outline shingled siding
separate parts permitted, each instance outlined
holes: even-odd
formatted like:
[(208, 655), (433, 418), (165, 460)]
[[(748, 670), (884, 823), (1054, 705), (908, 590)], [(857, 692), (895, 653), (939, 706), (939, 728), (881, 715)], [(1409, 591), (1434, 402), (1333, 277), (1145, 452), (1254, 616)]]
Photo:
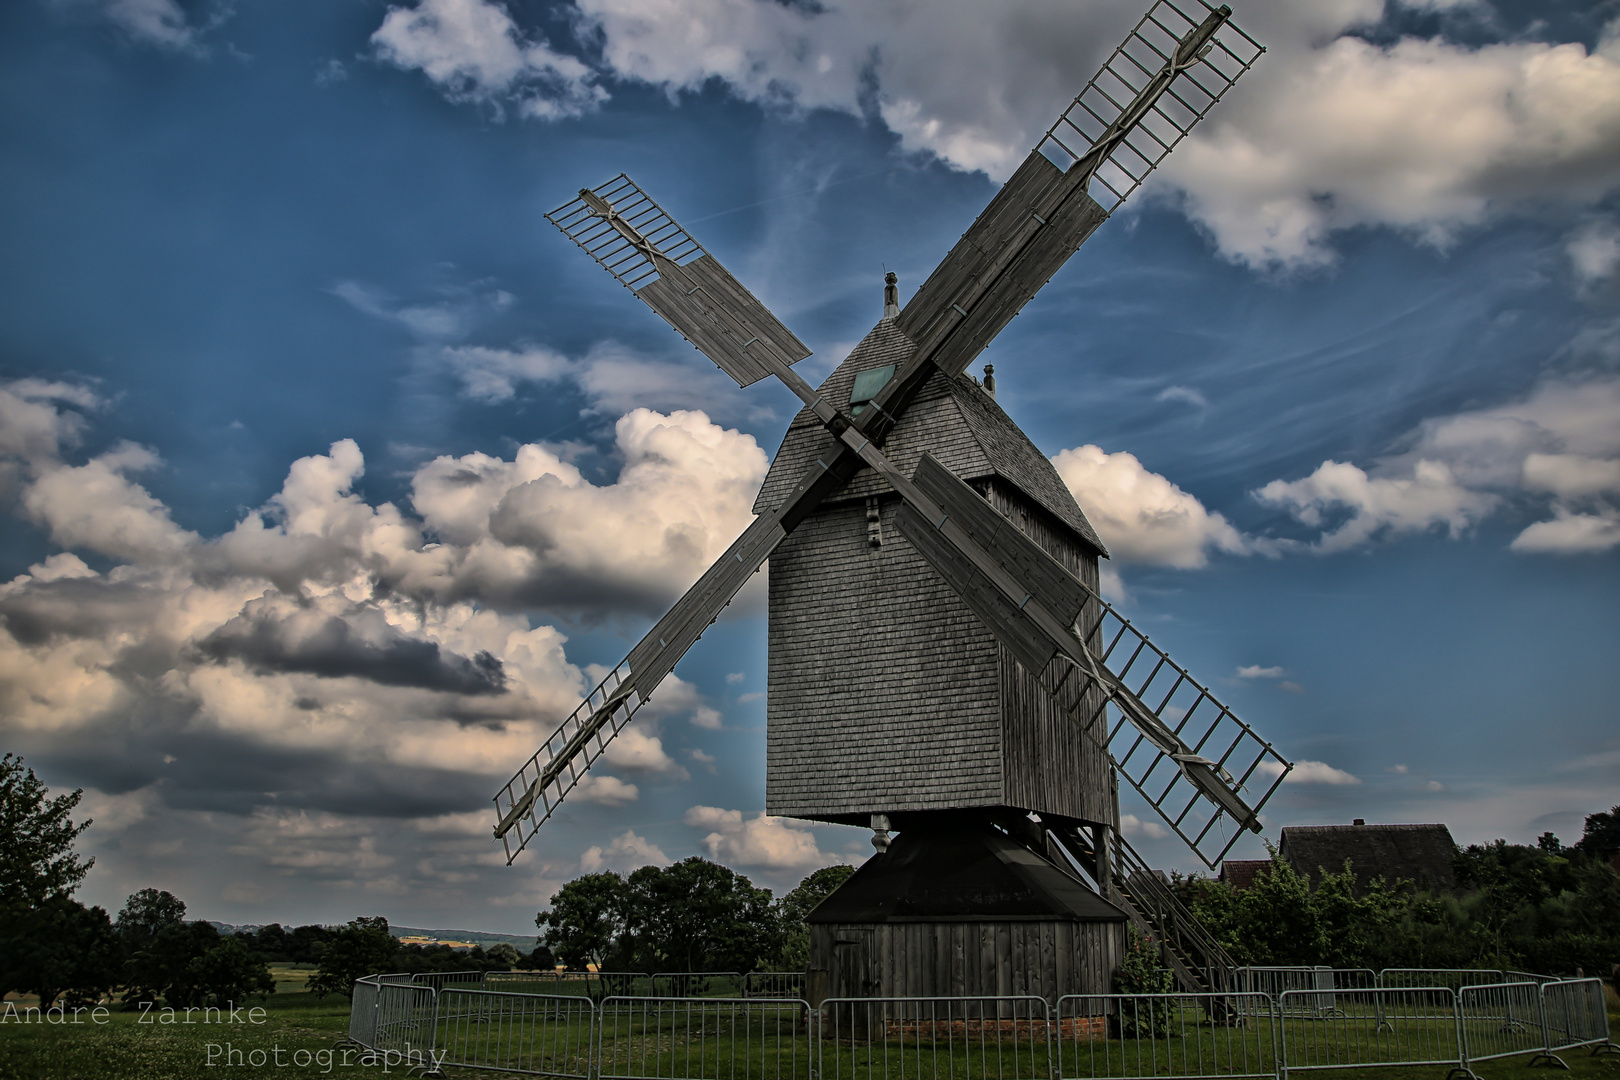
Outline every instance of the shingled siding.
[[(1075, 718), (1066, 713), (1004, 646), (998, 646), (1001, 679), (1004, 794), (1007, 804), (1116, 826), (1109, 782), (1110, 764), (1104, 746), (1082, 736)], [(1098, 559), (1061, 523), (1003, 480), (982, 484), (992, 505), (1093, 590), (1098, 589)], [(1088, 696), (1087, 709), (1095, 708), (1102, 700), (1095, 689)]]
[[(883, 546), (870, 547), (865, 501), (827, 505), (792, 534), (770, 561), (767, 809), (770, 814), (865, 823), (868, 814), (1003, 805), (1114, 825), (1107, 753), (1089, 740), (910, 545), (892, 522), (899, 501), (893, 495), (880, 501)], [(1084, 582), (1096, 588), (1098, 563), (1062, 525), (1008, 484), (991, 487), (992, 502)]]
[(810, 968), (829, 971), (829, 997), (1039, 996), (1053, 1002), (1065, 994), (1108, 994), (1124, 947), (1125, 923), (1053, 921), (926, 922), (921, 920), (864, 925), (812, 924)]
[(966, 606), (898, 532), (892, 499), (883, 509), (883, 546), (870, 548), (864, 501), (826, 506), (792, 533), (770, 560), (768, 661), (767, 811), (774, 815), (865, 823), (868, 813), (1002, 804), (997, 643)]

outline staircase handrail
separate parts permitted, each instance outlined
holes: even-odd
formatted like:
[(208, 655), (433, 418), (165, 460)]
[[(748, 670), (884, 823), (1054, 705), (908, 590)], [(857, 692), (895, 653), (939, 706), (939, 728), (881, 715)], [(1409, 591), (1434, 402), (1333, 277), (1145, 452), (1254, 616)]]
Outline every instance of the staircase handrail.
[(1113, 836), (1116, 857), (1110, 862), (1116, 887), (1150, 902), (1168, 915), (1168, 926), (1160, 925), (1160, 934), (1173, 935), (1184, 953), (1207, 969), (1230, 971), (1237, 966), (1231, 956), (1130, 845), (1116, 830)]

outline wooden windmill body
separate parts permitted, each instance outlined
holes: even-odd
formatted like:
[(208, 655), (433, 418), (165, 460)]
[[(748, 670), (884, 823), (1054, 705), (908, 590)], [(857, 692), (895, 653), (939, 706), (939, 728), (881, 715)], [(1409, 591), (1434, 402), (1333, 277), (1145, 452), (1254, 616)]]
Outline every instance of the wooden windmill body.
[(792, 370), (811, 351), (648, 195), (622, 174), (547, 215), (559, 228), (742, 386), (774, 375), (804, 401), (761, 488), (754, 521), (497, 794), (496, 834), (513, 860), (755, 570), (770, 562), (767, 812), (810, 820), (872, 826), (879, 853), (811, 915), (813, 997), (1023, 993), (1047, 996), (1107, 992), (1128, 920), (1181, 943), (1171, 959), (1187, 985), (1199, 985), (1197, 970), (1228, 962), (1179, 906), (1118, 834), (1120, 777), (1211, 867), (1245, 830), (1259, 831), (1258, 811), (1292, 766), (1099, 595), (1101, 542), (1050, 463), (965, 370), (991, 340), (1264, 50), (1202, 0), (1159, 0), (902, 310), (890, 274), (883, 319), (818, 389)]

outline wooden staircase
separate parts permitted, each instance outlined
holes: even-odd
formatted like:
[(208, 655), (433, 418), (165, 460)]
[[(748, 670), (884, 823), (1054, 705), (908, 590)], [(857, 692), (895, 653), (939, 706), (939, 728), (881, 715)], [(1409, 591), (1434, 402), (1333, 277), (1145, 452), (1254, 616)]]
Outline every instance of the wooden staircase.
[[(1095, 843), (1093, 833), (1106, 831), (1077, 824), (1055, 827), (1048, 825), (1049, 832), (1103, 890), (1105, 896), (1124, 911), (1134, 927), (1160, 948), (1161, 961), (1173, 974), (1184, 992), (1214, 992), (1228, 989), (1229, 975), (1237, 966), (1230, 955), (1174, 894), (1169, 885), (1118, 833), (1111, 830), (1101, 846)], [(1098, 846), (1104, 847), (1104, 858), (1098, 859)]]

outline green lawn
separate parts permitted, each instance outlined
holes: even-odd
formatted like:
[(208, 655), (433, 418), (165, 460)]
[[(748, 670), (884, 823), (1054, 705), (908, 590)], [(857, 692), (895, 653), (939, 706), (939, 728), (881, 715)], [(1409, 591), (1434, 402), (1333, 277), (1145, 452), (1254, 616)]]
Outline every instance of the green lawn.
[[(706, 1003), (611, 1011), (602, 1026), (599, 1055), (592, 1052), (586, 1004), (530, 1002), (515, 1010), (506, 998), (446, 995), (433, 1037), (440, 1048), (455, 1047), (461, 1060), (545, 1069), (556, 1075), (586, 1076), (597, 1059), (601, 1078), (659, 1077), (671, 1080), (1048, 1080), (1050, 1064), (1043, 1027), (903, 1022), (880, 1036), (881, 1024), (867, 1030), (865, 1039), (826, 1040), (819, 1069), (813, 1071), (811, 1047), (798, 1009), (760, 1007), (736, 1008)], [(81, 1018), (81, 1024), (0, 1023), (0, 1080), (190, 1080), (230, 1077), (404, 1076), (402, 1063), (368, 1060), (363, 1051), (333, 1049), (348, 1027), (347, 999), (281, 992), (260, 1005), (264, 1012), (167, 1024), (129, 1012)], [(1059, 1050), (1064, 1077), (1125, 1077), (1163, 1075), (1270, 1073), (1274, 1065), (1271, 1032), (1265, 1020), (1238, 1027), (1213, 1027), (1191, 1012), (1173, 1017), (1173, 1037), (1129, 1041), (1068, 1035)], [(1297, 1041), (1333, 1046), (1335, 1054), (1315, 1061), (1347, 1060), (1391, 1035), (1367, 1033), (1366, 1026), (1288, 1021), (1291, 1061)], [(1579, 1049), (1562, 1052), (1571, 1080), (1620, 1080), (1620, 1057), (1596, 1058)], [(1350, 1080), (1443, 1080), (1448, 1068), (1441, 1066), (1331, 1070)], [(1481, 1080), (1534, 1080), (1527, 1054), (1476, 1065)], [(434, 1026), (430, 1015), (400, 1018), (392, 1032), (396, 1046), (423, 1041)], [(277, 969), (277, 984), (301, 985), (304, 971)], [(459, 1067), (451, 1075), (482, 1078), (500, 1074)], [(1611, 1013), (1611, 1026), (1620, 1030), (1620, 1017)]]

